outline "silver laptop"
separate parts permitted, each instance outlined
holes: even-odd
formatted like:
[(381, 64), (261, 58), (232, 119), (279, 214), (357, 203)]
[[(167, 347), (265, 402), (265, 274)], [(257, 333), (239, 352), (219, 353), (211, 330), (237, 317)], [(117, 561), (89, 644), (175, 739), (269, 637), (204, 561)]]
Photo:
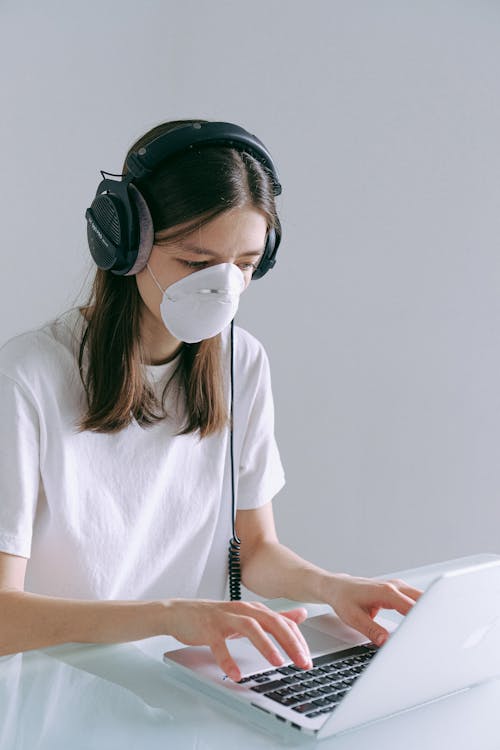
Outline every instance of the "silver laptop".
[(500, 559), (441, 574), (433, 581), (406, 616), (402, 618), (382, 647), (377, 648), (362, 636), (346, 626), (333, 614), (309, 618), (300, 628), (308, 643), (313, 660), (313, 669), (306, 671), (298, 668), (291, 662), (276, 670), (246, 638), (230, 639), (227, 644), (241, 671), (242, 681), (237, 684), (228, 679), (216, 664), (209, 647), (186, 647), (166, 652), (163, 658), (173, 677), (222, 701), (250, 719), (258, 714), (261, 726), (263, 716), (267, 725), (282, 731), (285, 724), (319, 738), (328, 737), (468, 688), (500, 675)]

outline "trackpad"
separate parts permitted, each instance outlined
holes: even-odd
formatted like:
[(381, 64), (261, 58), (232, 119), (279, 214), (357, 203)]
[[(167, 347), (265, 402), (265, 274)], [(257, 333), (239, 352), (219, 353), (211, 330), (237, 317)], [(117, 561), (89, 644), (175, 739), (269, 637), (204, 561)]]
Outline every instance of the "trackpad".
[[(371, 642), (368, 638), (356, 630), (343, 623), (337, 615), (330, 613), (309, 618), (299, 626), (312, 652), (323, 652), (329, 650), (343, 649)], [(379, 615), (374, 619), (391, 633), (397, 626), (394, 622), (386, 619)]]

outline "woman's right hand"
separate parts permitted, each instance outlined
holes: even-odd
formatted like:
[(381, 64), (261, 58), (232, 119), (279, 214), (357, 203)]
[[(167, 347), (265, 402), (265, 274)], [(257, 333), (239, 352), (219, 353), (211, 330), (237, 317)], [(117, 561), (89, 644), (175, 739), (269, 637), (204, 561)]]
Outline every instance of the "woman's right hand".
[(187, 645), (205, 645), (209, 646), (217, 663), (227, 676), (237, 682), (241, 679), (241, 673), (225, 642), (227, 638), (247, 637), (253, 644), (273, 666), (278, 667), (285, 663), (282, 656), (267, 634), (272, 635), (292, 661), (300, 668), (309, 669), (312, 665), (309, 649), (298, 625), (306, 619), (307, 611), (302, 607), (282, 612), (276, 612), (259, 602), (223, 601), (178, 599), (172, 599), (165, 602), (167, 609), (167, 626), (164, 632), (175, 637), (179, 641)]

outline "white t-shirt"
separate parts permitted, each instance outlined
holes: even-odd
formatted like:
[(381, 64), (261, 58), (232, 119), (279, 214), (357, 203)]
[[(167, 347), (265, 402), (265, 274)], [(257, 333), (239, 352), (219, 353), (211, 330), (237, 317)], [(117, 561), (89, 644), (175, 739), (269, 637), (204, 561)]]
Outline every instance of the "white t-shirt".
[[(46, 595), (92, 599), (145, 599), (178, 597), (227, 598), (227, 555), (231, 529), (231, 497), (229, 428), (200, 440), (197, 434), (175, 435), (180, 423), (171, 417), (143, 429), (135, 421), (118, 433), (77, 432), (74, 425), (86, 406), (85, 393), (78, 369), (78, 343), (86, 321), (77, 306), (39, 328), (14, 337), (0, 348), (0, 551), (28, 558), (25, 590)], [(274, 436), (274, 411), (267, 355), (259, 341), (241, 327), (234, 326), (234, 453), (237, 508), (251, 510), (269, 502), (284, 485), (284, 474)], [(159, 395), (177, 363), (177, 358), (163, 365), (142, 365)], [(229, 379), (230, 348), (228, 327), (222, 333), (228, 411), (230, 402)], [(167, 413), (177, 402), (173, 394), (166, 399)]]

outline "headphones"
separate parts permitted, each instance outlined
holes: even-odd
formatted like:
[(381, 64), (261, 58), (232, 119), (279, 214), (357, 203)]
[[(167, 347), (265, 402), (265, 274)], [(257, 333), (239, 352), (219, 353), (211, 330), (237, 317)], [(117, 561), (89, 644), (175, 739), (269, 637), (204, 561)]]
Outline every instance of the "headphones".
[[(103, 179), (99, 185), (91, 205), (86, 211), (88, 245), (92, 256), (99, 269), (110, 270), (113, 274), (127, 276), (136, 274), (145, 267), (153, 246), (154, 230), (152, 218), (145, 200), (134, 183), (150, 174), (166, 159), (200, 145), (212, 145), (229, 146), (249, 153), (261, 162), (272, 178), (274, 195), (279, 195), (282, 191), (277, 172), (269, 152), (258, 138), (237, 125), (224, 122), (196, 122), (179, 126), (157, 137), (128, 156), (126, 161), (127, 173), (121, 176), (121, 181), (105, 178), (109, 173), (100, 171)], [(277, 229), (271, 228), (267, 233), (265, 249), (262, 258), (252, 275), (252, 279), (260, 278), (275, 265), (277, 252), (281, 239), (281, 225)]]

